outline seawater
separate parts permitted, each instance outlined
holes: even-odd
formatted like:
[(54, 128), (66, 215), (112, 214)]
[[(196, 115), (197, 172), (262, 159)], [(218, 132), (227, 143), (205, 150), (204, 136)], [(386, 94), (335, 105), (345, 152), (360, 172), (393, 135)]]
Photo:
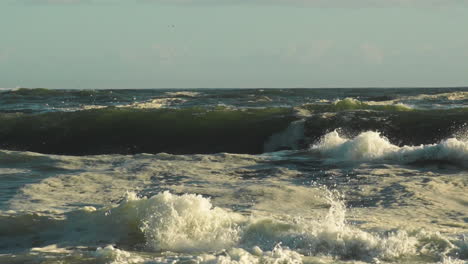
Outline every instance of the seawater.
[(0, 263), (327, 263), (466, 263), (468, 259), (468, 132), (468, 88), (441, 88), (437, 89), (269, 89), (129, 90), (75, 90), (13, 89), (0, 92)]

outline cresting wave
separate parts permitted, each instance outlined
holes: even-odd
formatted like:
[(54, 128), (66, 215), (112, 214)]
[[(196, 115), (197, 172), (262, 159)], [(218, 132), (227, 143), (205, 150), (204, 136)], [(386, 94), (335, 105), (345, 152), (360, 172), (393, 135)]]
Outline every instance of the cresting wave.
[(416, 146), (405, 146), (401, 147), (391, 144), (387, 138), (383, 137), (380, 133), (371, 131), (364, 132), (353, 138), (348, 138), (341, 136), (336, 130), (325, 135), (320, 142), (310, 147), (312, 151), (317, 151), (330, 161), (352, 161), (356, 162), (371, 161), (389, 161), (407, 163), (435, 161), (451, 163), (466, 167), (468, 160), (468, 141), (463, 139), (449, 138), (441, 141), (441, 143)]
[(110, 108), (71, 112), (57, 112), (37, 114), (0, 114), (0, 149), (25, 150), (44, 153), (84, 155), (90, 154), (126, 153), (156, 153), (165, 152), (175, 154), (210, 153), (222, 152), (255, 154), (262, 153), (264, 143), (271, 135), (287, 128), (291, 121), (297, 119), (293, 114), (292, 109), (282, 108), (250, 109), (232, 109), (221, 107), (210, 109), (198, 107), (182, 109), (148, 109), (120, 108), (108, 107)]
[[(406, 108), (401, 109), (397, 106), (374, 106), (352, 100), (348, 100), (348, 102), (341, 101), (333, 104), (317, 107), (310, 106), (303, 108), (309, 111), (305, 118), (305, 137), (308, 138), (310, 143), (314, 143), (320, 140), (326, 133), (339, 129), (349, 135), (357, 135), (366, 131), (379, 131), (392, 142), (398, 145), (410, 145), (431, 144), (453, 136), (461, 130), (465, 130), (465, 128), (468, 123), (468, 108), (458, 108), (441, 110), (421, 110)], [(337, 107), (342, 110), (336, 110), (330, 111), (330, 107)], [(390, 108), (386, 110), (381, 110), (384, 108)], [(327, 110), (321, 109), (324, 106)], [(342, 102), (343, 106), (339, 106)]]
[(401, 230), (392, 232), (374, 233), (361, 230), (346, 222), (344, 202), (337, 200), (337, 193), (328, 192), (330, 207), (328, 214), (321, 219), (286, 219), (280, 220), (270, 217), (244, 216), (226, 209), (213, 207), (209, 199), (194, 194), (175, 195), (165, 191), (150, 198), (138, 198), (134, 193), (128, 193), (124, 200), (117, 206), (97, 210), (93, 207), (85, 207), (81, 210), (68, 213), (64, 219), (53, 219), (36, 215), (10, 216), (1, 216), (0, 223), (3, 238), (0, 245), (0, 251), (12, 251), (30, 247), (37, 251), (43, 248), (78, 248), (82, 245), (93, 246), (100, 246), (92, 256), (106, 259), (122, 261), (117, 263), (138, 263), (150, 260), (137, 257), (138, 261), (130, 262), (132, 254), (123, 250), (142, 249), (157, 252), (171, 251), (184, 254), (202, 252), (214, 252), (194, 257), (197, 263), (302, 263), (302, 259), (308, 256), (331, 256), (338, 259), (371, 261), (375, 262), (379, 260), (393, 261), (418, 256), (434, 262), (448, 257), (457, 258), (468, 258), (467, 241), (422, 231)]
[(163, 108), (142, 109), (138, 107), (110, 107), (72, 112), (53, 112), (32, 114), (20, 113), (0, 113), (0, 148), (12, 150), (31, 151), (44, 153), (78, 155), (118, 153), (122, 154), (145, 153), (199, 154), (220, 152), (253, 154), (288, 149), (303, 149), (317, 141), (325, 134), (339, 128), (351, 136), (367, 131), (380, 131), (396, 145), (411, 145), (430, 144), (448, 138), (468, 123), (467, 108), (439, 110), (417, 110), (398, 105), (374, 106), (352, 99), (345, 99), (331, 104), (310, 104), (295, 108), (283, 107), (249, 108), (209, 107), (196, 107), (176, 109)]

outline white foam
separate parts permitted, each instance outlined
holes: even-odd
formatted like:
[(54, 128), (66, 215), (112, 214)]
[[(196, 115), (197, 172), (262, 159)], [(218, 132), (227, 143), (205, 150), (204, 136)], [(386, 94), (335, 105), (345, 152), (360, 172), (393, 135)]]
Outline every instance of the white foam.
[(468, 262), (468, 261), (466, 261), (454, 258), (448, 257), (444, 257), (442, 261), (437, 263), (440, 264), (467, 264)]
[[(133, 193), (128, 193), (124, 200), (117, 206), (99, 209), (89, 206), (66, 214), (65, 219), (52, 219), (32, 215), (19, 218), (18, 225), (14, 225), (14, 219), (6, 218), (1, 224), (0, 228), (4, 228), (9, 224), (10, 233), (16, 235), (26, 247), (28, 244), (27, 239), (35, 236), (40, 237), (39, 244), (43, 246), (60, 240), (61, 246), (78, 246), (82, 245), (95, 246), (102, 246), (102, 243), (132, 246), (138, 245), (144, 246), (146, 250), (160, 252), (166, 251), (179, 252), (210, 252), (231, 248), (239, 239), (240, 225), (245, 222), (244, 217), (228, 210), (212, 206), (210, 199), (194, 194), (175, 195), (168, 192), (163, 192), (148, 198), (139, 198)], [(23, 231), (26, 225), (31, 234)], [(110, 252), (110, 248), (102, 252)]]
[[(90, 110), (99, 109), (103, 109), (108, 107), (109, 106), (99, 105), (83, 105), (79, 108), (71, 108), (66, 110), (73, 111)], [(61, 110), (63, 110), (62, 108)]]
[[(438, 261), (445, 257), (464, 254), (463, 243), (452, 242), (440, 234), (420, 231), (412, 232), (401, 230), (385, 234), (367, 232), (347, 223), (345, 206), (338, 194), (326, 191), (330, 205), (328, 212), (323, 218), (312, 219), (296, 218), (288, 218), (281, 220), (273, 216), (260, 218), (253, 215), (248, 218), (223, 208), (213, 207), (209, 199), (195, 194), (174, 195), (168, 192), (160, 193), (150, 198), (139, 198), (133, 193), (128, 193), (125, 199), (119, 205), (112, 208), (95, 210), (88, 208), (70, 214), (63, 225), (58, 227), (57, 222), (49, 221), (51, 230), (40, 233), (40, 237), (56, 239), (59, 234), (67, 237), (58, 239), (63, 247), (67, 245), (66, 241), (70, 241), (72, 246), (89, 245), (108, 245), (97, 249), (93, 256), (109, 263), (138, 263), (148, 260), (139, 255), (110, 246), (109, 244), (119, 244), (131, 247), (143, 243), (147, 250), (159, 252), (178, 252), (176, 260), (188, 252), (196, 263), (226, 263), (230, 264), (259, 263), (302, 263), (303, 256), (332, 256), (336, 258), (369, 261), (381, 260), (392, 261), (401, 257), (420, 255)], [(35, 251), (59, 251), (55, 245), (38, 249)], [(159, 263), (171, 263), (167, 257), (163, 257)], [(34, 228), (33, 222), (29, 228)]]
[(220, 250), (231, 246), (238, 240), (238, 224), (243, 218), (239, 215), (211, 205), (210, 200), (199, 195), (187, 194), (180, 196), (174, 195), (168, 192), (164, 192), (154, 196), (149, 199), (133, 200), (140, 216), (140, 230), (144, 233), (147, 245), (155, 250), (188, 251), (199, 251)]
[(412, 110), (412, 107), (406, 104), (392, 100), (386, 101), (377, 102), (373, 101), (361, 101), (354, 98), (345, 98), (340, 100), (340, 99), (334, 101), (333, 104), (334, 105), (338, 107), (347, 108), (354, 109), (352, 108), (372, 109), (378, 107), (380, 107), (384, 109), (386, 108), (390, 110), (401, 110), (399, 111), (406, 110), (404, 111)]
[(258, 245), (263, 248), (270, 248), (279, 243), (288, 248), (292, 249), (298, 253), (309, 256), (332, 256), (345, 259), (370, 260), (377, 258), (382, 259), (393, 259), (402, 256), (415, 254), (417, 250), (416, 246), (418, 242), (417, 238), (403, 231), (382, 235), (369, 233), (347, 224), (345, 218), (345, 207), (343, 202), (335, 198), (336, 195), (330, 195), (329, 200), (331, 204), (328, 214), (322, 219), (302, 219), (298, 218), (288, 222), (269, 219), (256, 220), (247, 227), (243, 237), (243, 241), (247, 246)]
[(323, 136), (319, 143), (312, 146), (311, 150), (317, 150), (331, 161), (355, 161), (360, 162), (364, 161), (381, 160), (381, 159), (400, 162), (411, 162), (427, 160), (439, 160), (455, 162), (462, 164), (468, 160), (468, 141), (455, 138), (451, 138), (444, 140), (437, 144), (432, 144), (416, 146), (407, 146), (399, 147), (390, 143), (388, 139), (380, 135), (380, 133), (371, 131), (363, 132), (354, 138), (350, 139), (343, 137), (336, 130)]
[(434, 100), (439, 99), (452, 100), (450, 101), (457, 100), (464, 100), (468, 99), (468, 92), (463, 91), (459, 91), (457, 92), (443, 93), (430, 95), (428, 94), (423, 94), (411, 97), (408, 97), (408, 99), (425, 100)]
[(126, 264), (141, 263), (145, 261), (145, 259), (139, 256), (135, 256), (135, 255), (129, 252), (115, 248), (111, 245), (109, 245), (103, 248), (99, 247), (92, 255), (99, 260), (104, 261), (106, 262), (104, 263), (115, 264)]
[(178, 97), (182, 97), (180, 96), (187, 97), (196, 97), (200, 95), (202, 93), (198, 92), (183, 91), (179, 91), (177, 92), (166, 92), (165, 94), (169, 96)]
[(411, 108), (427, 108), (431, 109), (440, 108), (451, 108), (455, 106), (458, 107), (464, 107), (463, 105), (445, 104), (435, 104), (432, 102), (441, 100), (458, 101), (463, 101), (468, 99), (468, 92), (462, 91), (447, 93), (431, 94), (422, 94), (414, 96), (403, 96), (395, 99), (383, 101), (366, 101), (365, 104), (370, 105), (398, 105), (402, 107)]
[(144, 102), (137, 102), (130, 104), (117, 106), (120, 107), (128, 107), (142, 109), (157, 109), (161, 108), (172, 107), (176, 105), (181, 104), (187, 101), (187, 100), (179, 98), (157, 98)]
[(158, 263), (158, 264), (181, 263), (214, 264), (298, 264), (302, 263), (302, 255), (294, 251), (281, 247), (279, 244), (270, 251), (263, 251), (257, 247), (250, 250), (246, 250), (241, 248), (232, 248), (219, 254), (201, 254), (197, 256), (195, 255), (174, 255), (168, 254), (162, 257), (153, 257), (143, 256), (120, 249), (118, 249), (111, 245), (102, 248), (100, 247), (94, 252), (92, 252), (91, 257), (93, 257), (100, 261), (111, 264)]
[(229, 250), (223, 255), (220, 256), (208, 255), (201, 256), (197, 259), (199, 263), (208, 264), (299, 264), (303, 263), (301, 255), (295, 251), (283, 248), (278, 244), (270, 251), (262, 251), (260, 248), (256, 247), (251, 250), (251, 252), (241, 248), (233, 248)]
[(55, 244), (54, 244), (43, 247), (32, 247), (30, 251), (34, 252), (38, 252), (55, 253), (72, 253), (73, 251), (68, 249), (59, 247)]
[(323, 136), (319, 144), (312, 146), (312, 149), (317, 149), (327, 156), (340, 160), (369, 160), (383, 157), (385, 154), (397, 151), (398, 147), (391, 144), (385, 137), (381, 137), (379, 133), (370, 131), (362, 133), (353, 139), (342, 138), (336, 130)]

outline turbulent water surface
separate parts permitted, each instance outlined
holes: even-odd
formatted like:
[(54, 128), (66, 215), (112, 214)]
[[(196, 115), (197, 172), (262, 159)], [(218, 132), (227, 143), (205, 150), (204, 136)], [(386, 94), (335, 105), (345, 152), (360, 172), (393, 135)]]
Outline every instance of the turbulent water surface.
[(82, 90), (8, 89), (0, 91), (0, 263), (220, 263), (224, 264), (273, 263), (468, 263), (468, 88), (441, 88), (436, 89), (240, 89), (158, 90)]

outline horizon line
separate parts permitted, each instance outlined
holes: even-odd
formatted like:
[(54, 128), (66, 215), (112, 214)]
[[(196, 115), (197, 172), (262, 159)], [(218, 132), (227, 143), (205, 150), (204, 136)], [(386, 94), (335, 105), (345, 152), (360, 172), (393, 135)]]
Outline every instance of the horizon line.
[(439, 89), (437, 88), (453, 89), (468, 88), (468, 86), (381, 86), (377, 87), (367, 86), (358, 86), (354, 87), (225, 87), (221, 88), (211, 87), (197, 87), (193, 88), (187, 87), (165, 88), (144, 87), (134, 88), (59, 88), (37, 87), (10, 87), (0, 88), (0, 90), (28, 89), (42, 89), (65, 90), (133, 90), (156, 89), (166, 90), (170, 89), (177, 90), (184, 90), (207, 89), (232, 89), (230, 90), (239, 89), (239, 90), (246, 89)]

